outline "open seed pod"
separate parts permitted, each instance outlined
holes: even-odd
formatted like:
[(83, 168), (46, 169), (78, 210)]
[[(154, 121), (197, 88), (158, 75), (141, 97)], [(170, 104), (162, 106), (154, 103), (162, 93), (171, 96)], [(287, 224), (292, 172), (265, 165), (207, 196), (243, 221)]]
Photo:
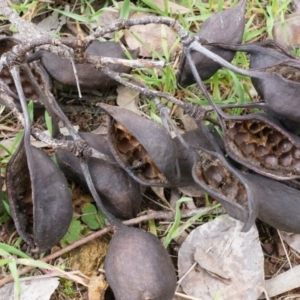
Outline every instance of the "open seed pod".
[(116, 300), (139, 300), (143, 299), (164, 300), (172, 300), (176, 289), (176, 277), (174, 267), (166, 250), (155, 236), (136, 228), (130, 228), (124, 227), (115, 233), (110, 243), (105, 260), (105, 274), (108, 282), (113, 291)]
[[(199, 127), (191, 131), (182, 134), (182, 137), (187, 145), (182, 144), (178, 137), (173, 138), (177, 150), (178, 156), (178, 161), (180, 169), (181, 178), (180, 179), (180, 186), (183, 187), (189, 185), (195, 184), (192, 174), (192, 170), (194, 163), (194, 148), (202, 147), (213, 152), (214, 148), (209, 140), (203, 131), (203, 127)], [(218, 134), (212, 126), (207, 130), (210, 130), (214, 137)]]
[(216, 200), (220, 202), (230, 216), (243, 222), (244, 222), (243, 231), (248, 231), (254, 223), (258, 213), (258, 204), (253, 192), (250, 188), (247, 181), (239, 171), (232, 167), (220, 153), (209, 151), (203, 148), (195, 149), (195, 160), (192, 172), (195, 182), (204, 190)]
[(300, 138), (288, 132), (272, 117), (266, 114), (249, 114), (249, 115), (226, 117), (223, 121), (224, 144), (228, 155), (238, 162), (259, 173), (272, 178), (286, 180), (300, 177)]
[(9, 162), (6, 171), (6, 182), (8, 199), (11, 211), (11, 214), (18, 232), (23, 239), (34, 248), (32, 252), (42, 252), (49, 249), (60, 241), (67, 231), (71, 221), (73, 212), (71, 196), (69, 192), (67, 182), (63, 174), (58, 168), (48, 155), (41, 150), (34, 147), (30, 146), (25, 150), (23, 137), (22, 141)]
[[(122, 219), (129, 219), (135, 217), (139, 211), (141, 202), (141, 196), (140, 185), (135, 181), (120, 167), (96, 158), (90, 157), (87, 161), (93, 182), (97, 192), (102, 200), (108, 211), (116, 217)], [(67, 178), (74, 181), (79, 184), (87, 190), (88, 188), (78, 159), (68, 151), (60, 149), (56, 151), (56, 156), (59, 166)], [(81, 132), (80, 135), (89, 145), (91, 147), (106, 155), (111, 155), (107, 141), (103, 136), (90, 133)]]
[[(241, 0), (236, 6), (223, 11), (216, 14), (207, 19), (202, 25), (197, 35), (201, 39), (205, 40), (209, 43), (217, 43), (236, 44), (241, 42), (245, 25), (245, 8), (246, 0)], [(198, 52), (192, 52), (191, 55), (202, 80), (205, 80), (211, 77), (222, 66)], [(189, 65), (184, 54), (182, 55), (177, 78), (179, 84), (184, 87), (196, 82)], [(222, 48), (206, 45), (204, 47), (220, 56), (226, 60), (231, 61), (235, 55), (235, 51), (222, 49)]]
[[(38, 51), (28, 60), (31, 61), (41, 58), (42, 61), (48, 73), (57, 81), (65, 85), (72, 86), (76, 86), (76, 81), (72, 65), (70, 60), (62, 58), (59, 56), (50, 52), (44, 51)], [(77, 75), (81, 89), (96, 89), (107, 88), (114, 85), (117, 85), (118, 83), (99, 70), (96, 69), (93, 65), (86, 63), (76, 64)], [(87, 54), (98, 56), (120, 58), (126, 59), (127, 57), (119, 43), (115, 42), (107, 42), (93, 41), (89, 46), (86, 51)], [(113, 71), (121, 73), (128, 73), (131, 71), (130, 67), (114, 64), (110, 64), (109, 67)], [(137, 58), (139, 53), (139, 49), (129, 51), (133, 58)]]
[(300, 75), (300, 66), (299, 62), (294, 60), (295, 63), (291, 62), (289, 64), (283, 63), (279, 65), (272, 67), (266, 68), (264, 73), (257, 76), (259, 80), (257, 84), (257, 88), (269, 108), (277, 114), (287, 119), (292, 121), (299, 122), (300, 118), (300, 111), (299, 107), (298, 96), (300, 92), (300, 85), (299, 81)]
[(274, 42), (267, 42), (257, 45), (253, 44), (245, 45), (218, 45), (221, 47), (238, 51), (245, 51), (251, 53), (250, 66), (252, 68), (260, 68), (260, 70), (241, 71), (235, 70), (237, 72), (244, 75), (250, 76), (255, 88), (262, 99), (266, 102), (267, 106), (271, 110), (277, 115), (290, 121), (294, 121), (299, 123), (300, 117), (300, 113), (298, 101), (298, 97), (300, 90), (300, 85), (299, 81), (300, 77), (300, 61), (294, 56), (283, 49)]
[(300, 208), (300, 191), (285, 185), (275, 180), (254, 174), (245, 174), (244, 176), (248, 181), (250, 188), (253, 192), (259, 204), (259, 209), (258, 218), (268, 224), (277, 229), (293, 233), (300, 233), (300, 216), (299, 212)]
[(99, 106), (110, 116), (108, 136), (109, 146), (114, 157), (121, 167), (125, 169), (131, 177), (143, 185), (162, 186), (168, 187), (179, 185), (180, 173), (178, 164), (176, 148), (172, 139), (166, 131), (164, 127), (129, 110), (115, 106), (112, 106), (101, 103)]
[[(0, 78), (3, 82), (3, 83), (7, 85), (8, 89), (7, 93), (16, 100), (18, 100), (18, 98), (14, 82), (9, 70), (9, 68), (5, 65), (3, 65), (3, 67), (0, 73)], [(26, 98), (34, 100), (36, 100), (39, 98), (37, 93), (31, 83), (25, 71), (23, 66), (21, 66), (20, 76), (24, 92)], [(0, 56), (7, 52), (11, 50), (13, 46), (21, 42), (19, 40), (12, 37), (2, 37), (4, 38), (0, 38)], [(39, 78), (38, 74), (35, 74), (38, 82), (40, 78)], [(34, 72), (33, 68), (31, 72)]]

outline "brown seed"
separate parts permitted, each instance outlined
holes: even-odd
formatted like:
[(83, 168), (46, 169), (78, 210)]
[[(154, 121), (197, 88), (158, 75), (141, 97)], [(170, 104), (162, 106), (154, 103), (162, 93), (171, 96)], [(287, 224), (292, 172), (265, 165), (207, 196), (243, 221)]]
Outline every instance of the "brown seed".
[(234, 141), (237, 145), (241, 145), (242, 143), (246, 143), (250, 141), (250, 135), (247, 133), (237, 133), (234, 137)]
[(294, 150), (293, 148), (293, 154), (294, 158), (299, 159), (300, 159), (300, 149), (295, 148)]
[(265, 125), (261, 123), (257, 122), (253, 122), (249, 127), (249, 129), (252, 134), (256, 134), (261, 131), (263, 130)]
[(289, 153), (285, 154), (284, 154), (280, 156), (278, 162), (279, 160), (279, 164), (285, 167), (290, 166), (292, 163), (292, 159), (293, 161), (292, 155)]
[(278, 152), (279, 154), (284, 153), (286, 153), (290, 151), (293, 147), (293, 145), (289, 140), (285, 139), (283, 140), (279, 143), (278, 150)]
[(277, 132), (273, 132), (269, 134), (267, 138), (267, 146), (271, 146), (269, 147), (276, 145), (280, 142), (282, 138), (281, 134), (280, 134)]
[(241, 151), (247, 156), (253, 153), (255, 148), (255, 144), (253, 143), (245, 144), (247, 143), (242, 143), (240, 146)]
[(230, 184), (226, 184), (222, 189), (223, 193), (229, 198), (231, 199), (235, 199), (238, 193), (238, 185), (236, 183), (232, 183)]
[(274, 168), (278, 166), (278, 160), (276, 156), (272, 155), (267, 155), (264, 159), (264, 163), (266, 166), (267, 167)]
[(216, 166), (211, 166), (205, 171), (203, 171), (203, 174), (207, 181), (209, 185), (217, 189), (224, 179), (225, 174), (224, 173), (221, 169)]
[(255, 152), (254, 153), (255, 157), (262, 157), (268, 154), (269, 154), (269, 149), (261, 145), (260, 145), (255, 148)]

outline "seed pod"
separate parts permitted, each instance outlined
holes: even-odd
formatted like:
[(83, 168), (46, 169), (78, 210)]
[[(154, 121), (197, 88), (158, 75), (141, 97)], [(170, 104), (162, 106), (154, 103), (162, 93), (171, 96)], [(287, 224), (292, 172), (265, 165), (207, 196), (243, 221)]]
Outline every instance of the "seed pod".
[[(29, 58), (28, 62), (41, 58), (42, 61), (48, 73), (57, 81), (65, 85), (76, 87), (76, 82), (72, 65), (70, 60), (62, 58), (59, 56), (50, 52), (43, 51), (39, 51)], [(107, 88), (114, 85), (117, 85), (118, 83), (99, 70), (96, 69), (93, 65), (86, 63), (76, 64), (76, 69), (80, 87), (84, 89), (98, 89)], [(85, 52), (88, 54), (98, 56), (120, 58), (126, 59), (127, 57), (119, 43), (113, 42), (105, 42), (93, 41)], [(109, 64), (110, 71), (111, 70), (122, 73), (128, 73), (132, 70), (130, 67), (114, 64)], [(139, 49), (129, 51), (132, 57), (134, 58), (138, 57)]]
[[(178, 155), (178, 161), (180, 169), (181, 178), (180, 179), (180, 188), (185, 186), (194, 184), (194, 180), (192, 174), (192, 168), (194, 164), (194, 151), (193, 149), (197, 148), (202, 147), (213, 152), (214, 148), (209, 140), (203, 131), (203, 127), (199, 127), (183, 134), (182, 137), (187, 145), (183, 145), (180, 141), (178, 137), (175, 137), (174, 140)], [(208, 128), (215, 138), (218, 134), (213, 127)]]
[[(246, 2), (245, 0), (241, 0), (236, 6), (223, 11), (216, 14), (207, 19), (202, 25), (197, 35), (201, 39), (205, 40), (209, 43), (217, 43), (236, 44), (241, 42), (245, 25), (245, 6)], [(202, 80), (205, 80), (211, 77), (222, 66), (198, 52), (192, 52), (191, 55)], [(179, 84), (184, 87), (195, 82), (192, 72), (184, 54), (182, 54), (181, 60), (179, 68), (179, 73), (177, 79)], [(206, 48), (211, 51), (220, 56), (228, 61), (232, 60), (235, 54), (235, 51), (220, 49), (222, 48), (207, 45)]]
[[(136, 216), (140, 209), (141, 197), (140, 185), (135, 181), (120, 167), (96, 158), (90, 157), (87, 161), (94, 185), (99, 195), (109, 212), (119, 219), (129, 219)], [(74, 155), (67, 151), (63, 150), (57, 150), (56, 155), (57, 161), (61, 169), (67, 178), (74, 181), (79, 184), (87, 190), (88, 189), (79, 161)], [(103, 136), (90, 133), (81, 132), (80, 135), (90, 146), (102, 153), (111, 156), (111, 153), (107, 144), (107, 140)]]
[(21, 237), (29, 244), (34, 247), (33, 252), (42, 252), (49, 249), (60, 241), (67, 231), (72, 218), (73, 209), (71, 197), (65, 177), (52, 160), (41, 150), (29, 145), (26, 151), (24, 145), (24, 138), (9, 162), (6, 171), (6, 182), (8, 198), (12, 216), (17, 230)]
[(195, 158), (192, 172), (195, 182), (204, 190), (216, 200), (220, 202), (230, 216), (244, 222), (243, 231), (248, 231), (254, 223), (258, 213), (258, 204), (253, 192), (250, 188), (247, 181), (240, 172), (231, 166), (220, 153), (209, 151), (203, 148), (195, 149)]
[(128, 228), (124, 227), (115, 233), (110, 243), (105, 260), (105, 272), (107, 280), (114, 293), (115, 300), (138, 300), (145, 299), (168, 300), (172, 300), (176, 289), (176, 277), (174, 267), (170, 258), (166, 250), (155, 236), (136, 228)]
[(299, 212), (300, 208), (300, 203), (299, 199), (300, 195), (300, 191), (285, 185), (275, 180), (254, 174), (246, 174), (245, 177), (248, 180), (250, 188), (253, 192), (259, 204), (259, 209), (258, 218), (268, 224), (277, 229), (293, 233), (300, 233), (300, 216)]
[[(9, 67), (4, 64), (0, 72), (0, 78), (4, 84), (8, 87), (7, 92), (9, 96), (13, 97), (14, 100), (16, 100), (15, 104), (20, 110), (20, 105), (15, 86), (13, 79), (10, 72)], [(21, 81), (24, 93), (27, 99), (38, 100), (39, 98), (38, 94), (35, 90), (25, 70), (24, 66), (20, 66), (20, 73)], [(4, 37), (0, 39), (0, 55), (2, 55), (6, 52), (11, 51), (12, 47), (21, 42), (19, 40), (12, 37)], [(34, 72), (33, 68), (32, 71), (36, 77), (36, 78), (40, 83), (40, 76)], [(5, 104), (0, 97), (0, 103)]]
[(222, 120), (223, 126), (224, 142), (226, 151), (230, 157), (247, 167), (259, 173), (272, 178), (286, 180), (300, 177), (300, 160), (297, 154), (300, 149), (300, 138), (286, 131), (279, 123), (276, 119), (266, 114), (251, 114), (227, 118)]
[(269, 108), (277, 115), (290, 121), (293, 121), (299, 124), (300, 112), (298, 102), (298, 96), (300, 92), (300, 85), (299, 81), (300, 77), (300, 62), (297, 58), (274, 42), (264, 42), (266, 43), (243, 45), (219, 45), (220, 47), (237, 51), (245, 51), (251, 53), (250, 66), (252, 68), (260, 68), (260, 71), (253, 71), (248, 74), (250, 76), (254, 86), (260, 96), (266, 103)]
[(114, 157), (119, 164), (130, 176), (143, 185), (162, 186), (170, 187), (178, 185), (180, 178), (180, 173), (177, 158), (176, 148), (170, 136), (162, 126), (131, 111), (126, 109), (101, 103), (100, 107), (110, 116), (108, 136), (108, 140), (111, 151)]

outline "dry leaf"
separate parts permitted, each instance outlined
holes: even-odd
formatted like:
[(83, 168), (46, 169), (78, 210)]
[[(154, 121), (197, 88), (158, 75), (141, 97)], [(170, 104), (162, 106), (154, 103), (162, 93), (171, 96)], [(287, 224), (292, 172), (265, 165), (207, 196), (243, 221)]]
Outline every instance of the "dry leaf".
[[(152, 53), (148, 49), (157, 51), (159, 54), (164, 55), (162, 45), (163, 41), (167, 43), (167, 47), (169, 51), (173, 46), (177, 38), (177, 34), (171, 29), (165, 25), (157, 24), (149, 24), (145, 25), (139, 25), (133, 26), (128, 30), (125, 31), (125, 39), (128, 46), (132, 49), (140, 48), (140, 56), (147, 57), (153, 57)], [(155, 16), (148, 13), (142, 13), (138, 12), (133, 15), (130, 19), (137, 19), (146, 17)], [(134, 36), (135, 34), (147, 47), (143, 46)], [(173, 51), (179, 49), (179, 44), (177, 48), (171, 50)]]
[(284, 242), (286, 242), (288, 245), (299, 253), (300, 253), (300, 234), (296, 234), (284, 232), (285, 231), (280, 231), (280, 234)]
[(122, 107), (135, 112), (139, 114), (139, 110), (137, 106), (137, 102), (139, 99), (139, 92), (137, 92), (122, 85), (119, 85), (117, 89), (118, 96), (117, 98), (117, 102), (118, 106)]
[[(170, 1), (168, 1), (168, 13), (179, 14), (186, 14), (190, 12), (190, 9), (182, 6)], [(165, 9), (165, 1), (163, 0), (152, 0), (152, 3), (156, 5), (159, 8), (164, 11)]]
[[(204, 300), (208, 300), (215, 299), (216, 295), (218, 300), (256, 300), (262, 292), (264, 284), (264, 260), (256, 227), (254, 226), (247, 232), (240, 232), (244, 224), (239, 221), (231, 218), (227, 215), (223, 215), (210, 222), (198, 227), (192, 231), (180, 248), (178, 258), (179, 277), (181, 278), (186, 274), (180, 285), (187, 295)], [(208, 257), (207, 255), (201, 259), (202, 252), (207, 252), (209, 258), (209, 262), (205, 261)], [(195, 266), (190, 272), (186, 272), (195, 264)], [(198, 265), (199, 261), (205, 270)], [(212, 274), (218, 275), (220, 276), (212, 276)], [(210, 273), (206, 271), (208, 268)]]
[[(49, 300), (51, 296), (59, 284), (59, 279), (54, 277), (50, 278), (48, 277), (44, 278), (40, 278), (36, 279), (32, 277), (28, 280), (21, 281), (21, 291), (20, 300)], [(14, 293), (14, 283), (9, 283), (0, 289), (0, 299), (11, 300), (15, 300)]]
[[(124, 1), (120, 1), (115, 3), (117, 5), (113, 6), (109, 6), (106, 10), (105, 9), (99, 17), (97, 21), (97, 26), (96, 24), (95, 28), (103, 28), (112, 24), (118, 19), (120, 18), (120, 10), (122, 7)], [(115, 36), (115, 32), (114, 32), (104, 35), (104, 37), (112, 38)], [(129, 12), (129, 17), (135, 13), (132, 11)], [(122, 35), (119, 32), (118, 37), (120, 39)], [(130, 5), (131, 6), (135, 6), (135, 4), (131, 2)]]
[(207, 271), (212, 276), (218, 278), (227, 282), (230, 282), (230, 278), (220, 266), (219, 266), (217, 261), (208, 253), (204, 251), (199, 247), (195, 250), (194, 259), (199, 265), (202, 269)]
[[(292, 269), (280, 274), (272, 279), (266, 280), (265, 284), (265, 288), (269, 297), (274, 297), (280, 294), (287, 292), (296, 288), (300, 287), (300, 264)], [(292, 299), (298, 299), (296, 298), (289, 298)]]
[(300, 36), (299, 32), (300, 20), (300, 13), (292, 13), (294, 14), (286, 15), (283, 23), (279, 18), (275, 23), (273, 28), (273, 32), (274, 40), (280, 44), (286, 47), (289, 46), (299, 46), (300, 44)]
[(67, 21), (67, 17), (58, 13), (59, 12), (54, 11), (47, 17), (37, 24), (37, 26), (46, 31), (50, 33), (54, 33), (59, 32), (61, 28)]

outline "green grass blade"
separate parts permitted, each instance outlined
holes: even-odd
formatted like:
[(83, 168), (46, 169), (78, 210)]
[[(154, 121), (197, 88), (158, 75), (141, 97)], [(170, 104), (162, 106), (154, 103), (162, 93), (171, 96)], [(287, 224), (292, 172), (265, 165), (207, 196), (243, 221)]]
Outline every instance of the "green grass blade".
[(15, 260), (8, 263), (9, 269), (14, 280), (14, 292), (15, 300), (19, 300), (20, 299), (21, 289), (21, 285), (19, 276), (16, 262)]
[(175, 213), (175, 217), (174, 222), (164, 242), (164, 247), (167, 248), (172, 239), (175, 237), (175, 233), (179, 226), (181, 218), (180, 204), (186, 202), (191, 201), (194, 199), (187, 197), (183, 197), (176, 202)]
[(53, 130), (52, 125), (52, 121), (50, 116), (48, 112), (45, 110), (45, 118), (46, 126), (50, 134), (51, 137), (52, 135)]
[(59, 13), (60, 14), (70, 18), (77, 21), (85, 23), (90, 23), (90, 22), (89, 18), (85, 17), (85, 16), (70, 12), (57, 9), (53, 8), (49, 8), (51, 7), (48, 8)]
[(130, 0), (124, 0), (124, 1), (121, 8), (120, 14), (120, 18), (123, 19), (127, 19), (129, 17), (130, 7)]
[(1, 249), (8, 252), (8, 253), (17, 255), (18, 256), (25, 258), (29, 258), (31, 257), (27, 255), (18, 249), (14, 247), (4, 243), (0, 243), (0, 249)]

